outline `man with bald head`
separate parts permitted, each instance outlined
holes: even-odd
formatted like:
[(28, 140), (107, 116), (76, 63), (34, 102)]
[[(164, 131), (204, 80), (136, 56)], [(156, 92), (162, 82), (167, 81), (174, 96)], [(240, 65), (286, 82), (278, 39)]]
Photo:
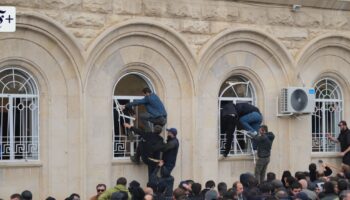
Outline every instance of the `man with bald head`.
[(302, 188), (301, 192), (303, 192), (307, 195), (309, 199), (314, 200), (318, 199), (317, 198), (317, 194), (315, 192), (308, 189), (308, 184), (306, 180), (304, 179), (300, 179), (302, 180), (299, 180), (300, 185), (301, 183)]

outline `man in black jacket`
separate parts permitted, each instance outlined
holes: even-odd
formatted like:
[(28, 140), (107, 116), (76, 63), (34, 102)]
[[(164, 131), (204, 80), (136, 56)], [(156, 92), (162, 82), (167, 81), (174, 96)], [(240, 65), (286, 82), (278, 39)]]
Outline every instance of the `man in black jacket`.
[(238, 119), (237, 115), (237, 111), (234, 104), (230, 102), (223, 106), (220, 112), (221, 116), (221, 132), (226, 134), (226, 140), (225, 149), (223, 155), (225, 158), (229, 154), (231, 147), (234, 133), (237, 125)]
[(343, 157), (342, 162), (342, 163), (347, 165), (350, 166), (350, 130), (348, 129), (346, 121), (340, 121), (338, 125), (340, 128), (340, 133), (337, 139), (333, 137), (329, 134), (327, 134), (327, 137), (331, 140), (335, 142), (340, 143), (340, 146), (341, 150), (340, 155)]
[(152, 172), (156, 169), (157, 165), (158, 164), (150, 159), (160, 160), (160, 153), (162, 149), (164, 149), (165, 145), (163, 139), (160, 135), (162, 131), (162, 126), (158, 125), (154, 125), (154, 131), (152, 132), (145, 132), (144, 130), (136, 128), (127, 123), (124, 123), (124, 126), (132, 131), (136, 134), (140, 135), (140, 141), (139, 146), (141, 154), (141, 158), (144, 163), (148, 166), (148, 171), (149, 179), (150, 179)]
[(261, 183), (263, 182), (266, 174), (266, 170), (270, 160), (271, 149), (273, 141), (275, 136), (272, 132), (268, 132), (268, 128), (266, 125), (262, 125), (259, 129), (259, 135), (254, 136), (253, 141), (254, 139), (257, 145), (257, 153), (258, 159), (255, 168), (255, 176), (257, 180)]
[(169, 128), (171, 129), (166, 129), (167, 131), (167, 142), (161, 150), (163, 153), (162, 160), (159, 161), (158, 165), (160, 168), (161, 172), (161, 176), (159, 181), (160, 183), (164, 183), (166, 187), (165, 194), (166, 197), (171, 197), (173, 191), (174, 179), (171, 175), (171, 173), (175, 166), (179, 147), (179, 142), (176, 136), (177, 136), (177, 129), (175, 128)]

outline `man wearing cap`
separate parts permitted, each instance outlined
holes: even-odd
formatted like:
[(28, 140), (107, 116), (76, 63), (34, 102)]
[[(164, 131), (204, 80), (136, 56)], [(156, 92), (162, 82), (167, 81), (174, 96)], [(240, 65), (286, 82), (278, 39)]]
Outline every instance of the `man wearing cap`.
[(161, 151), (163, 152), (162, 160), (159, 162), (158, 166), (160, 167), (162, 179), (166, 185), (166, 189), (165, 194), (166, 197), (171, 197), (172, 195), (173, 187), (174, 183), (174, 179), (171, 175), (171, 173), (175, 166), (179, 147), (179, 142), (176, 136), (177, 136), (177, 129), (175, 128), (169, 128), (171, 129), (166, 129), (167, 131), (167, 142)]
[(339, 143), (340, 143), (341, 151), (341, 156), (343, 156), (342, 160), (343, 164), (350, 165), (350, 130), (348, 129), (346, 121), (342, 120), (344, 121), (340, 121), (338, 125), (340, 128), (340, 133), (338, 137), (339, 138), (336, 138), (332, 137), (328, 132), (327, 137), (334, 142)]

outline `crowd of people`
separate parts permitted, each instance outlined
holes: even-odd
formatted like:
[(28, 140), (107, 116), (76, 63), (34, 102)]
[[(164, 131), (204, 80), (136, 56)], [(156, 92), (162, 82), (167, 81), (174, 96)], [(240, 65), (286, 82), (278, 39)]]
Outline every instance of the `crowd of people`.
[[(277, 178), (275, 173), (271, 172), (267, 173), (266, 177), (263, 177), (261, 182), (252, 174), (248, 172), (242, 174), (230, 183), (220, 182), (217, 184), (212, 180), (207, 181), (203, 187), (201, 183), (196, 182), (192, 180), (182, 180), (170, 194), (166, 192), (166, 185), (161, 182), (149, 182), (143, 188), (138, 181), (134, 180), (128, 183), (126, 178), (122, 177), (118, 178), (115, 186), (108, 189), (105, 184), (98, 184), (96, 187), (96, 195), (92, 196), (89, 200), (350, 200), (350, 186), (349, 182), (350, 178), (350, 167), (344, 164), (340, 173), (333, 172), (333, 166), (322, 162), (317, 164), (311, 163), (308, 170), (295, 172), (293, 176), (290, 171), (284, 171), (281, 178)], [(35, 199), (30, 191), (26, 190), (19, 194), (12, 194), (10, 200), (30, 200)], [(80, 200), (79, 194), (72, 194), (64, 200)], [(45, 199), (48, 200), (56, 200), (52, 196)]]
[[(222, 132), (226, 134), (226, 143), (223, 158), (227, 157), (231, 149), (233, 135), (239, 123), (242, 127), (241, 132), (252, 138), (253, 148), (256, 152), (257, 158), (254, 174), (248, 173), (241, 174), (239, 180), (233, 181), (231, 188), (226, 183), (221, 182), (216, 185), (212, 180), (206, 182), (203, 189), (201, 184), (191, 180), (181, 181), (174, 190), (174, 179), (171, 173), (175, 166), (180, 143), (177, 138), (177, 128), (166, 129), (167, 133), (166, 143), (161, 135), (167, 122), (167, 113), (161, 100), (148, 88), (143, 89), (144, 98), (120, 106), (120, 111), (142, 105), (146, 107), (146, 112), (139, 115), (144, 128), (134, 127), (132, 121), (124, 122), (124, 126), (129, 134), (135, 134), (139, 136), (139, 142), (136, 150), (136, 154), (131, 156), (131, 160), (138, 165), (141, 161), (148, 166), (148, 181), (147, 186), (141, 187), (140, 183), (134, 180), (127, 184), (127, 179), (123, 177), (118, 178), (114, 187), (107, 189), (106, 184), (97, 184), (96, 193), (90, 200), (193, 200), (276, 200), (280, 199), (287, 200), (344, 200), (350, 200), (349, 182), (350, 178), (350, 132), (345, 121), (341, 121), (338, 125), (341, 131), (337, 138), (327, 135), (330, 140), (340, 143), (343, 162), (341, 173), (334, 174), (330, 166), (321, 162), (319, 167), (313, 163), (309, 165), (309, 170), (304, 172), (296, 172), (294, 176), (288, 171), (284, 171), (281, 179), (277, 179), (273, 172), (266, 173), (270, 159), (272, 145), (275, 137), (273, 133), (269, 131), (267, 125), (262, 125), (263, 116), (258, 108), (248, 103), (239, 103), (229, 102), (221, 107), (221, 118)], [(32, 195), (30, 191), (25, 191), (20, 194), (13, 194), (10, 200), (32, 200)], [(73, 193), (65, 200), (80, 200), (80, 195)], [(52, 196), (45, 200), (55, 200)]]

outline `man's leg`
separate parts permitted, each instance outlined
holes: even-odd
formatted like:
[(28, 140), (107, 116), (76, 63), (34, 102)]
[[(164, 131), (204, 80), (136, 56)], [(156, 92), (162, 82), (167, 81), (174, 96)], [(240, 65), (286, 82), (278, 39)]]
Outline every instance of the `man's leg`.
[(151, 118), (148, 120), (152, 123), (154, 124), (152, 125), (157, 125), (164, 126), (167, 122), (167, 118), (166, 118), (162, 116), (163, 117)]
[(269, 157), (267, 158), (258, 158), (255, 169), (255, 176), (256, 178), (259, 182), (260, 184), (264, 179), (266, 174), (267, 166), (269, 162), (270, 158)]
[(250, 124), (253, 129), (258, 133), (260, 127), (262, 122), (262, 116), (261, 114), (257, 112), (253, 112), (252, 115), (253, 115), (253, 119), (254, 119)]
[(150, 118), (152, 118), (152, 115), (147, 112), (142, 113), (140, 115), (140, 119), (142, 122), (144, 126), (144, 128), (146, 132), (150, 132), (152, 131), (151, 127)]
[(260, 177), (260, 183), (263, 182), (266, 176), (266, 172), (269, 161), (270, 161), (270, 157), (266, 157), (268, 158), (264, 158), (264, 165), (263, 165)]
[(250, 125), (253, 120), (253, 113), (249, 113), (239, 118), (239, 120), (244, 129), (244, 130), (248, 131), (253, 132), (256, 130)]
[(226, 157), (229, 152), (230, 152), (233, 138), (233, 135), (235, 131), (236, 125), (236, 118), (232, 116), (224, 116), (223, 121), (223, 123), (225, 123), (226, 142), (225, 146), (224, 157)]

